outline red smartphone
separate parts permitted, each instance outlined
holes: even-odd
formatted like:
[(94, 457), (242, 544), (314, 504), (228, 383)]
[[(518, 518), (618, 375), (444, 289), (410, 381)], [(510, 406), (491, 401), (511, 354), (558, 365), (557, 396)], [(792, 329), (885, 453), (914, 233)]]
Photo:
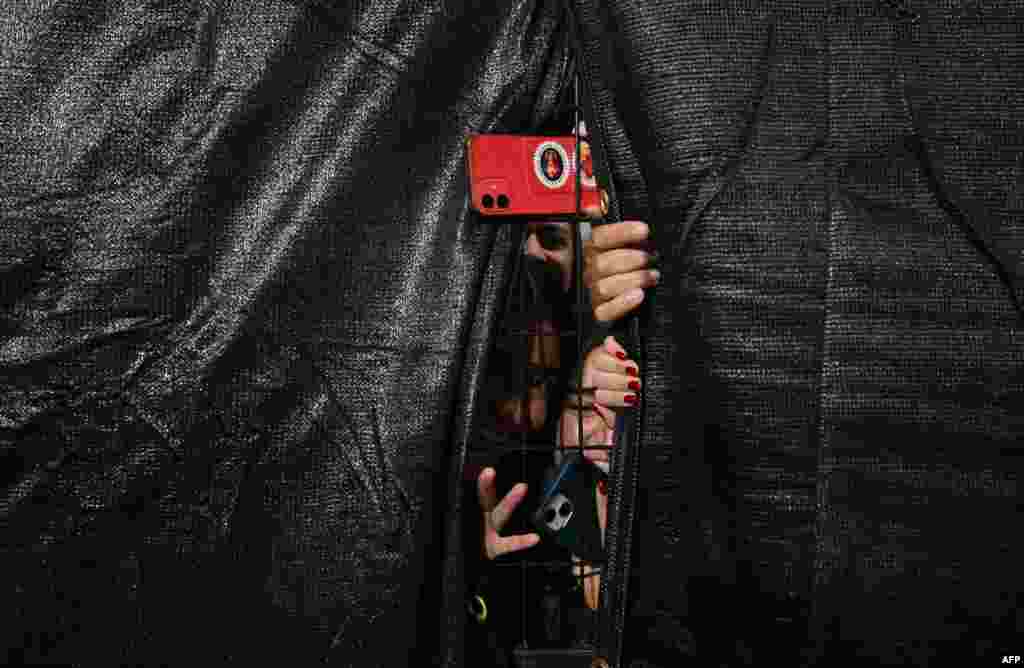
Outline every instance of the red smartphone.
[[(470, 188), (471, 207), (483, 216), (572, 216), (576, 214), (576, 138), (572, 136), (471, 135), (467, 142), (467, 159)], [(591, 150), (586, 140), (580, 139), (581, 167), (581, 208), (600, 206), (600, 195), (597, 187)]]

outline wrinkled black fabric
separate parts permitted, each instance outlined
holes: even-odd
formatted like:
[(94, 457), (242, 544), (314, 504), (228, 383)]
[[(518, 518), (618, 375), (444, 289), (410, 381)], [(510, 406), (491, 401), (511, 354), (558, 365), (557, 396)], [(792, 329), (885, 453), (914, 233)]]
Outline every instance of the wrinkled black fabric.
[(4, 9), (0, 71), (0, 256), (2, 316), (0, 422), (5, 490), (2, 504), (4, 644), (8, 660), (101, 665), (287, 661), (292, 666), (325, 660), (343, 665), (404, 665), (450, 648), (438, 610), (463, 623), (464, 606), (441, 607), (446, 510), (456, 502), (449, 477), (465, 435), (509, 248), (508, 232), (479, 224), (467, 211), (463, 145), (468, 132), (536, 127), (549, 116), (566, 80), (560, 5), (514, 2), (478, 6), (414, 2), (128, 2), (21, 2)]
[[(0, 26), (0, 416), (3, 644), (9, 661), (102, 665), (287, 661), (347, 665), (464, 664), (466, 588), (460, 513), (477, 511), (459, 483), (469, 442), (481, 422), (479, 401), (513, 250), (511, 231), (482, 225), (467, 211), (463, 144), (469, 131), (532, 131), (549, 121), (568, 82), (568, 46), (559, 3), (219, 2), (37, 0), (8, 6)], [(1019, 488), (1024, 408), (1024, 210), (1021, 3), (756, 0), (678, 3), (619, 0), (585, 4), (584, 48), (603, 76), (593, 82), (621, 215), (650, 220), (665, 279), (647, 300), (640, 513), (634, 537), (626, 654), (635, 665), (676, 665), (689, 656), (704, 665), (762, 665), (780, 655), (918, 665), (1020, 652), (1008, 642), (1024, 633)]]
[(1024, 96), (1021, 3), (780, 2), (603, 2), (587, 32), (588, 53), (606, 73), (594, 96), (609, 112), (603, 124), (623, 218), (649, 217), (665, 278), (647, 301), (640, 515), (634, 530), (627, 652), (639, 665), (679, 665), (688, 656), (705, 665), (761, 665), (865, 658), (888, 665), (997, 660), (1023, 632), (1024, 581), (1012, 557), (1022, 549), (1019, 525), (1024, 423), (1024, 340), (1021, 329), (1024, 223), (1021, 195)]

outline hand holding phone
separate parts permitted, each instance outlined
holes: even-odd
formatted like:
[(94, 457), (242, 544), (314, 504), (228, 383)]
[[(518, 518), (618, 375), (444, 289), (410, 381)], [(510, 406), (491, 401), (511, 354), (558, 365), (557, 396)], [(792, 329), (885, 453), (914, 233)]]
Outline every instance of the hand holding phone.
[(496, 481), (496, 471), (489, 467), (482, 470), (478, 478), (478, 495), (483, 517), (483, 551), (487, 558), (493, 560), (501, 555), (529, 548), (540, 542), (540, 536), (534, 533), (509, 536), (503, 536), (499, 533), (507, 523), (509, 518), (526, 495), (528, 486), (523, 482), (514, 486), (501, 501), (497, 503)]
[(576, 452), (569, 452), (560, 465), (549, 470), (540, 504), (533, 516), (533, 523), (542, 537), (551, 541), (586, 561), (597, 562), (604, 560), (604, 551), (595, 493), (601, 474), (594, 464)]

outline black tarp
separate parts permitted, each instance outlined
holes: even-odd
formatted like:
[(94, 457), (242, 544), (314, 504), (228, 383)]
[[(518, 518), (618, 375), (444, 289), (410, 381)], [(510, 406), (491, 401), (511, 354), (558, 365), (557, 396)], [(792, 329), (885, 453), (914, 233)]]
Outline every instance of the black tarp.
[[(463, 151), (467, 132), (527, 132), (549, 122), (569, 80), (570, 43), (562, 3), (35, 1), (5, 6), (0, 35), (0, 444), (4, 479), (0, 633), (10, 661), (98, 665), (275, 661), (353, 665), (463, 664), (465, 566), (458, 535), (461, 471), (512, 251), (510, 230), (483, 225), (467, 211)], [(993, 658), (1023, 631), (1019, 487), (1024, 419), (1024, 203), (1022, 3), (737, 0), (720, 2), (578, 2), (583, 51), (593, 73), (589, 125), (602, 142), (616, 195), (611, 217), (650, 220), (665, 276), (642, 314), (645, 383), (625, 654), (638, 662), (674, 666), (686, 655), (716, 666), (763, 660), (778, 645), (807, 645), (813, 654), (923, 664), (958, 655)]]

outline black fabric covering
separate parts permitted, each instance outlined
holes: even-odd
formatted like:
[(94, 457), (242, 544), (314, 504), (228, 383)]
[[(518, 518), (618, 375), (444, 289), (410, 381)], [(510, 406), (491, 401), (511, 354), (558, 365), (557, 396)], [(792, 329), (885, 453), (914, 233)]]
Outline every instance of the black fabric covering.
[(711, 665), (832, 662), (860, 658), (889, 665), (997, 660), (1024, 631), (1024, 580), (1014, 561), (1022, 546), (1019, 532), (1024, 421), (1024, 343), (1021, 312), (1024, 166), (1022, 3), (776, 2), (600, 3), (588, 32), (589, 53), (608, 73), (595, 98), (613, 114), (602, 120), (624, 218), (650, 217), (665, 279), (647, 302), (641, 510), (634, 536), (626, 653), (643, 665), (678, 665), (686, 655)]
[[(96, 665), (273, 662), (364, 666), (465, 665), (467, 555), (461, 542), (461, 512), (476, 512), (460, 481), (513, 251), (510, 229), (482, 225), (467, 211), (463, 145), (469, 131), (532, 131), (549, 123), (569, 81), (569, 45), (560, 3), (60, 1), (11, 2), (0, 21), (0, 440), (4, 494), (0, 506), (0, 625), (7, 662)], [(805, 654), (807, 665), (858, 656), (887, 666), (996, 658), (1024, 633), (1020, 487), (1024, 425), (1024, 56), (1021, 2), (750, 1), (674, 2), (581, 2), (584, 50), (602, 75), (591, 83), (617, 195), (613, 216), (650, 220), (665, 277), (645, 306), (644, 423), (625, 653), (634, 666), (744, 665)]]
[(463, 623), (463, 602), (442, 609), (442, 558), (455, 495), (449, 472), (457, 469), (509, 252), (509, 231), (481, 225), (467, 212), (463, 146), (467, 132), (535, 128), (549, 116), (566, 80), (567, 51), (559, 27), (562, 6), (517, 2), (482, 7), (448, 3), (129, 2), (19, 2), (4, 10), (0, 94), (3, 340), (0, 344), (0, 441), (4, 458), (2, 636), (9, 660), (99, 665), (239, 662), (401, 666), (450, 647), (438, 610)]

